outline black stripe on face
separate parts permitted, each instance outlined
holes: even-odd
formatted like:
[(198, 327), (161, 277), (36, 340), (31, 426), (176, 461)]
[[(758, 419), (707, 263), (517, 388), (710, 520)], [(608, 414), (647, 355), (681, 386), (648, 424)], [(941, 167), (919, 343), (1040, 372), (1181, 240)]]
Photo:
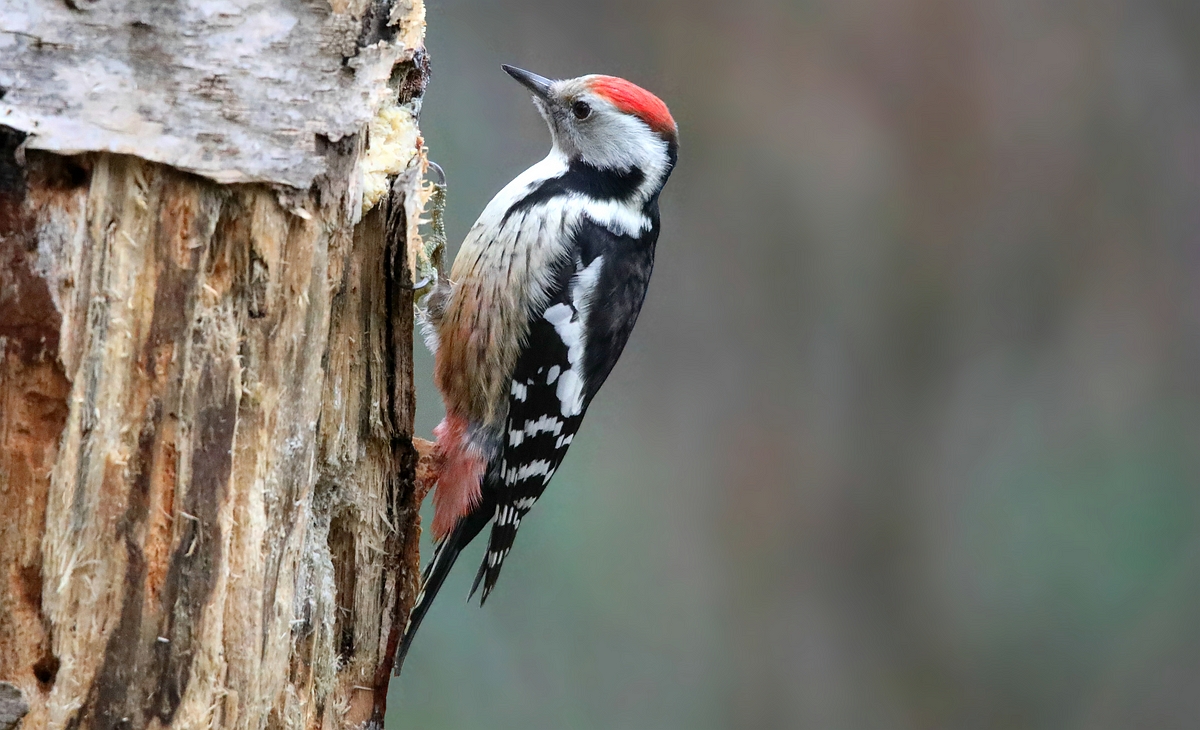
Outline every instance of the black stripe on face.
[(505, 214), (504, 221), (516, 213), (525, 211), (537, 205), (558, 197), (576, 193), (598, 201), (627, 201), (632, 199), (646, 178), (641, 168), (633, 167), (627, 170), (604, 170), (578, 160), (571, 162), (566, 173), (558, 177), (545, 180), (523, 198), (515, 203)]

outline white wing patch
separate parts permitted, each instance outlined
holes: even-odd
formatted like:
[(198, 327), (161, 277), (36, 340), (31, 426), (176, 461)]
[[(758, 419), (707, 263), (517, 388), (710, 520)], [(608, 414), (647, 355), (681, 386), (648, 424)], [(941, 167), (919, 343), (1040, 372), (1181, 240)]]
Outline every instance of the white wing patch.
[(558, 376), (556, 393), (561, 405), (561, 414), (565, 417), (576, 416), (582, 412), (584, 387), (582, 371), (585, 348), (585, 320), (601, 271), (603, 256), (597, 256), (589, 265), (577, 273), (572, 283), (571, 299), (573, 305), (556, 304), (545, 310), (544, 317), (553, 327), (568, 349), (569, 367)]

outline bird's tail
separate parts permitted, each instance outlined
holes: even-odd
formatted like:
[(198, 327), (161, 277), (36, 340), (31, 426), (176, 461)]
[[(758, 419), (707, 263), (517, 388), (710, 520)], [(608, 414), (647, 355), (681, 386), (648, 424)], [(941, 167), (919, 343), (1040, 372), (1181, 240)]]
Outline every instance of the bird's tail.
[(401, 640), (394, 665), (394, 675), (399, 676), (405, 658), (420, 624), (463, 548), (473, 540), (488, 522), (494, 506), (480, 504), (470, 513), (459, 521), (453, 530), (436, 546), (432, 559), (422, 574), (422, 588), (412, 609)]

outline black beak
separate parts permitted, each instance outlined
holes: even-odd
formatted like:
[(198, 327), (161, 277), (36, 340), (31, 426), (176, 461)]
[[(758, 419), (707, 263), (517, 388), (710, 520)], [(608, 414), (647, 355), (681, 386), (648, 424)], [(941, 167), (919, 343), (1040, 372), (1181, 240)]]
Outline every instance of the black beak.
[(528, 89), (537, 97), (548, 102), (552, 101), (550, 89), (552, 81), (536, 74), (507, 64), (501, 64), (504, 71)]

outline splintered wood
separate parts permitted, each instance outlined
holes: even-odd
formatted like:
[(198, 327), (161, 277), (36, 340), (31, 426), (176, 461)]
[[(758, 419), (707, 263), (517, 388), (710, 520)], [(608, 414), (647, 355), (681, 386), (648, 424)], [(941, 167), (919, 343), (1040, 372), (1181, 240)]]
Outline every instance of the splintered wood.
[[(162, 127), (126, 123), (121, 135), (144, 131), (154, 161), (68, 141), (81, 109), (64, 104), (61, 120), (45, 138), (0, 126), (0, 683), (11, 683), (12, 707), (28, 706), (22, 728), (338, 728), (382, 723), (393, 644), (416, 594), (419, 495), (414, 490), (411, 267), (423, 197), (424, 153), (415, 132), (387, 141), (411, 145), (410, 154), (390, 153), (385, 186), (373, 207), (361, 204), (369, 122), (381, 110), (415, 120), (428, 69), (419, 43), (425, 15), (421, 3), (375, 1), (335, 5), (322, 34), (349, 27), (349, 42), (312, 51), (360, 59), (337, 72), (367, 87), (363, 118), (338, 115), (339, 137), (307, 132), (305, 148), (273, 157), (271, 130), (241, 129), (244, 146), (211, 171), (203, 168), (203, 127), (174, 130), (192, 154), (176, 165), (163, 150)], [(155, 33), (156, 3), (129, 1), (103, 12), (135, 14), (142, 35)], [(22, 119), (53, 117), (53, 103), (26, 105)], [(0, 26), (11, 30), (16, 6), (0, 2)], [(87, 17), (91, 3), (76, 3), (71, 23)], [(175, 85), (150, 98), (181, 94)], [(369, 79), (352, 79), (366, 63)], [(229, 88), (251, 89), (243, 77)], [(261, 180), (231, 186), (226, 179)]]

